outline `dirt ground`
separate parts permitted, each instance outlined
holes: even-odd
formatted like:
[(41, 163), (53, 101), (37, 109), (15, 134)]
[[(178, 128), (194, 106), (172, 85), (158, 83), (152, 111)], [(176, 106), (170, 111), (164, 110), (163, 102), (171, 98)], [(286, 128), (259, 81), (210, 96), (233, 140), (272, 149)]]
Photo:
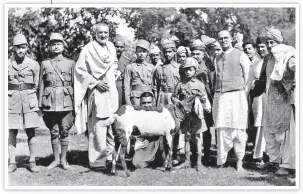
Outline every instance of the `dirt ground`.
[(59, 168), (47, 171), (46, 167), (52, 162), (53, 158), (50, 141), (50, 136), (48, 131), (40, 128), (37, 132), (38, 143), (37, 164), (41, 171), (38, 173), (31, 173), (28, 169), (27, 165), (29, 153), (26, 140), (26, 136), (23, 131), (19, 132), (18, 136), (17, 155), (16, 159), (18, 168), (15, 172), (9, 174), (9, 186), (295, 186), (294, 175), (290, 175), (286, 177), (278, 177), (271, 174), (262, 174), (252, 163), (246, 162), (243, 167), (248, 171), (244, 174), (238, 174), (234, 168), (230, 167), (218, 169), (212, 167), (206, 168), (201, 172), (196, 172), (194, 168), (178, 170), (171, 172), (167, 172), (157, 169), (146, 168), (144, 169), (137, 169), (131, 172), (131, 177), (127, 178), (121, 169), (118, 169), (118, 176), (108, 176), (103, 170), (93, 171), (89, 168), (87, 152), (87, 138), (83, 135), (71, 135), (68, 157), (68, 161), (71, 165), (71, 169), (67, 171)]

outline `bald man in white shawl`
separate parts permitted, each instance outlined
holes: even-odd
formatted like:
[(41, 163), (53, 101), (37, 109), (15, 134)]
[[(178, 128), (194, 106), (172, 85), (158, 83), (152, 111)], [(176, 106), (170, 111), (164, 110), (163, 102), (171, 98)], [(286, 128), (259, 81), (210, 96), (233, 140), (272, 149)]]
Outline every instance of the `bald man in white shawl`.
[(76, 114), (75, 125), (78, 133), (84, 133), (88, 126), (88, 144), (89, 146), (88, 151), (89, 163), (91, 167), (100, 167), (109, 166), (112, 159), (111, 153), (112, 154), (114, 147), (114, 139), (111, 126), (114, 120), (113, 117), (114, 112), (118, 109), (118, 94), (115, 83), (117, 64), (116, 51), (114, 45), (108, 41), (109, 31), (108, 25), (103, 23), (98, 23), (96, 26), (96, 39), (86, 45), (81, 52), (75, 67), (75, 110)]

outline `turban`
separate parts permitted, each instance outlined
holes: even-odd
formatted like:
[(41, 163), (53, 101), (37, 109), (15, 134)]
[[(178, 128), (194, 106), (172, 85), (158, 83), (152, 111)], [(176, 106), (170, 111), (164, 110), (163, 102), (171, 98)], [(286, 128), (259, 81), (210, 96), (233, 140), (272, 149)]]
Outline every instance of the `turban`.
[(177, 54), (186, 53), (188, 52), (187, 49), (183, 46), (179, 46), (177, 50)]
[(199, 39), (195, 39), (197, 40), (194, 40), (192, 44), (190, 49), (192, 50), (190, 51), (196, 50), (205, 51), (205, 46), (201, 40)]
[(151, 44), (150, 47), (150, 54), (153, 54), (160, 53), (160, 50), (158, 46), (154, 44)]
[(273, 28), (275, 27), (270, 27), (272, 28), (264, 28), (267, 30), (266, 34), (266, 38), (274, 40), (278, 42), (279, 43), (283, 42), (283, 38), (280, 30), (276, 29)]
[(161, 42), (162, 46), (162, 47), (164, 50), (170, 48), (176, 49), (176, 47), (175, 42), (171, 40), (166, 39)]
[(202, 35), (201, 38), (203, 44), (207, 46), (215, 42), (217, 41), (213, 38), (209, 37), (205, 35)]
[(212, 43), (211, 46), (213, 48), (221, 48), (221, 46), (218, 41), (216, 41)]
[(121, 38), (123, 37), (119, 37), (119, 36), (115, 38), (113, 42), (115, 46), (117, 45), (121, 45), (125, 46), (125, 41)]
[(177, 39), (177, 37), (173, 35), (173, 36), (168, 39), (175, 42), (180, 40), (179, 39), (178, 37)]

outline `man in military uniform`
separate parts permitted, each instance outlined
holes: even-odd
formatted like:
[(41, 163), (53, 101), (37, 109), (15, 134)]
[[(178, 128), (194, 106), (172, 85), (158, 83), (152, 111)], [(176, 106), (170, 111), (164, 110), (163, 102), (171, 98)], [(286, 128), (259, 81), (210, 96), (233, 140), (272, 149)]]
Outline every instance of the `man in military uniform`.
[(180, 64), (174, 61), (175, 56), (176, 52), (176, 47), (174, 42), (169, 40), (164, 40), (162, 43), (163, 51), (165, 59), (165, 60), (164, 64), (158, 66), (155, 71), (154, 78), (154, 85), (156, 88), (155, 96), (157, 101), (157, 106), (162, 106), (173, 103), (171, 101), (171, 96), (173, 92), (175, 87), (180, 80), (179, 70), (180, 66)]
[[(213, 74), (214, 77), (214, 67), (211, 61), (205, 55), (205, 46), (201, 40), (197, 39), (192, 43), (191, 47), (192, 57), (196, 59), (197, 60), (199, 65), (197, 69), (196, 78), (202, 82), (205, 86), (208, 98), (212, 103), (212, 96), (213, 96), (211, 80)], [(203, 161), (205, 165), (210, 165), (210, 156), (211, 138), (210, 127), (214, 126), (213, 125), (213, 121), (212, 114), (205, 111), (204, 113), (206, 125), (207, 125), (207, 129), (203, 134), (203, 140), (204, 154)]]
[(14, 56), (8, 60), (8, 97), (9, 101), (8, 110), (9, 115), (8, 116), (9, 137), (8, 144), (10, 164), (9, 162), (8, 172), (14, 172), (17, 168), (15, 158), (15, 151), (16, 149), (18, 129), (25, 129), (28, 139), (28, 144), (30, 153), (29, 164), (29, 169), (33, 172), (38, 172), (39, 170), (35, 161), (35, 128), (39, 127), (39, 119), (38, 112), (39, 108), (38, 106), (37, 91), (39, 79), (39, 71), (40, 67), (38, 63), (25, 55), (28, 49), (28, 44), (25, 36), (21, 34), (17, 34), (13, 39), (14, 51)]
[(152, 91), (153, 89), (152, 82), (152, 78), (155, 66), (151, 64), (146, 61), (150, 45), (148, 41), (141, 39), (139, 39), (136, 48), (136, 52), (137, 58), (136, 62), (126, 66), (125, 73), (124, 82), (125, 96), (126, 104), (131, 105), (140, 105), (140, 96), (143, 92), (148, 91)]
[[(206, 112), (210, 113), (211, 109), (210, 105), (205, 88), (204, 84), (199, 80), (195, 78), (195, 73), (196, 75), (198, 65), (197, 60), (191, 57), (188, 57), (185, 62), (185, 64), (181, 66), (184, 70), (185, 77), (182, 81), (178, 83), (171, 98), (172, 102), (177, 103), (183, 102), (187, 100), (191, 97), (195, 95), (199, 96), (200, 101), (208, 105), (204, 108)], [(204, 132), (207, 130), (205, 122), (203, 116), (201, 117), (195, 113), (189, 115), (181, 124), (181, 133), (185, 135), (185, 156), (182, 152), (183, 158), (185, 157), (185, 162), (179, 168), (188, 168), (190, 164), (190, 141), (195, 144), (195, 150), (192, 151), (192, 153), (196, 152), (197, 153), (192, 155), (196, 158), (196, 169), (199, 171), (202, 167), (201, 161), (202, 149), (202, 144), (201, 140), (200, 133)]]
[[(51, 143), (55, 159), (48, 167), (49, 170), (61, 165), (63, 169), (67, 170), (69, 166), (66, 160), (66, 155), (68, 148), (69, 141), (68, 134), (74, 122), (73, 103), (73, 78), (75, 62), (64, 57), (63, 57), (62, 53), (64, 49), (64, 43), (63, 36), (59, 33), (53, 33), (50, 37), (50, 49), (53, 55), (53, 58), (42, 62), (40, 77), (39, 92), (39, 106), (44, 113), (43, 118), (46, 125), (49, 129), (51, 134)], [(61, 159), (59, 153), (59, 139), (61, 144)]]
[(124, 85), (123, 80), (124, 82), (124, 75), (126, 66), (132, 63), (136, 60), (136, 56), (134, 52), (129, 48), (125, 48), (125, 41), (120, 37), (116, 37), (113, 43), (116, 49), (118, 62), (118, 69), (119, 74), (116, 80), (116, 86), (118, 91), (119, 101), (119, 107), (120, 107), (125, 104)]

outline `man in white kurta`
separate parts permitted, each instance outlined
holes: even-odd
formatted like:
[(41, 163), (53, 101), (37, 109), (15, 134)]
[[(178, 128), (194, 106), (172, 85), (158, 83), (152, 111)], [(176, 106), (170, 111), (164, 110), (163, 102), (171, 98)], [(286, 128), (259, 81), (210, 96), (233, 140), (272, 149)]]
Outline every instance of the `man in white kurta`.
[(238, 158), (237, 165), (237, 170), (242, 173), (244, 170), (242, 166), (242, 160), (245, 154), (245, 150), (247, 138), (246, 130), (247, 126), (248, 108), (246, 93), (246, 86), (249, 70), (251, 63), (249, 59), (245, 53), (232, 47), (232, 41), (229, 32), (224, 30), (224, 31), (219, 32), (218, 37), (219, 42), (223, 50), (223, 53), (219, 54), (214, 61), (216, 70), (216, 76), (214, 89), (215, 93), (213, 103), (213, 112), (214, 124), (217, 131), (218, 144), (217, 155), (217, 165), (221, 166), (226, 163), (228, 152), (233, 147)]
[[(255, 138), (254, 147), (253, 158), (256, 159), (262, 159), (262, 157), (264, 162), (266, 162), (263, 157), (265, 150), (265, 144), (266, 146), (264, 135), (264, 130), (262, 126), (262, 118), (265, 94), (262, 94), (262, 95), (253, 99), (251, 99), (252, 103), (251, 107), (253, 116), (253, 130), (255, 130), (255, 134), (256, 134)], [(250, 71), (248, 79), (248, 86), (250, 86), (254, 81), (259, 79), (263, 62), (266, 55), (268, 55), (268, 50), (266, 44), (266, 38), (264, 37), (258, 37), (256, 41), (256, 46), (257, 52), (260, 57), (255, 60), (252, 65), (250, 69)], [(249, 90), (251, 89), (250, 87)]]
[(89, 43), (83, 48), (75, 67), (75, 110), (76, 114), (75, 125), (78, 133), (84, 133), (87, 125), (88, 129), (88, 147), (89, 145), (88, 151), (89, 163), (91, 167), (101, 167), (109, 165), (112, 158), (112, 154), (114, 147), (114, 139), (111, 126), (114, 120), (113, 115), (118, 108), (118, 94), (115, 83), (115, 74), (117, 67), (116, 51), (113, 43), (108, 41), (109, 31), (109, 26), (103, 23), (98, 23), (96, 26), (96, 40)]

